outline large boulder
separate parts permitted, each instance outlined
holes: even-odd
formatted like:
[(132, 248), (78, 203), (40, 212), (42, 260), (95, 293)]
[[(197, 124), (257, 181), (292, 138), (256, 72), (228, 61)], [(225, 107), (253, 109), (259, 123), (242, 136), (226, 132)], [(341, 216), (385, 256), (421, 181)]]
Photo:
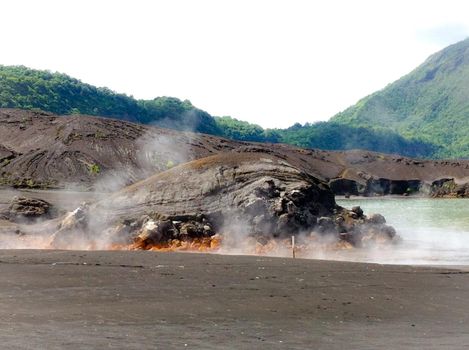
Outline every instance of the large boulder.
[(465, 182), (460, 182), (454, 179), (443, 178), (439, 180), (433, 181), (430, 188), (430, 195), (433, 197), (456, 198), (469, 198), (469, 183)]
[(40, 199), (26, 197), (20, 196), (15, 196), (11, 201), (8, 207), (1, 214), (1, 216), (11, 221), (16, 222), (26, 223), (35, 222), (41, 219), (49, 219), (55, 216), (57, 213), (51, 204), (44, 200)]

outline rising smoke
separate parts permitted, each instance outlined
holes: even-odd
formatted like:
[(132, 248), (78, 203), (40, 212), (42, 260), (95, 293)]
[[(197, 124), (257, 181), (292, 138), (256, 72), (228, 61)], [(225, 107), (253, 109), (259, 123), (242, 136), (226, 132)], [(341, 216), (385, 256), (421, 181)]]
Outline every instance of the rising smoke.
[[(130, 197), (126, 194), (108, 195), (131, 183), (187, 162), (195, 157), (193, 146), (197, 141), (191, 133), (175, 133), (171, 136), (150, 132), (137, 140), (138, 150), (135, 155), (135, 167), (129, 167), (102, 174), (95, 183), (93, 197), (98, 200), (99, 205), (79, 205), (73, 210), (67, 209), (68, 213), (56, 219), (44, 222), (38, 221), (29, 225), (11, 223), (3, 225), (0, 232), (2, 248), (46, 248), (87, 249), (130, 249), (132, 244), (128, 240), (128, 234), (134, 223), (115, 223), (108, 225), (112, 220), (108, 215), (114, 215), (123, 209), (122, 203), (125, 202), (125, 207), (131, 207), (133, 202), (138, 203), (145, 202), (144, 198), (148, 194), (143, 190), (132, 192)], [(233, 207), (233, 215), (228, 215), (217, 231), (221, 236), (221, 244), (209, 251), (224, 254), (260, 254), (274, 256), (292, 256), (291, 237), (275, 239), (268, 237), (262, 242), (250, 232), (251, 227), (242, 215), (236, 215)], [(306, 231), (297, 235), (297, 257), (309, 258), (370, 261), (377, 261), (386, 254), (393, 255), (398, 249), (393, 245), (385, 249), (381, 246), (371, 245), (365, 249), (357, 250), (342, 242), (339, 244), (335, 236)], [(62, 198), (59, 202), (66, 202), (71, 193), (57, 191), (53, 194)], [(86, 218), (86, 223), (82, 222), (82, 218)], [(178, 250), (177, 246), (173, 249)]]

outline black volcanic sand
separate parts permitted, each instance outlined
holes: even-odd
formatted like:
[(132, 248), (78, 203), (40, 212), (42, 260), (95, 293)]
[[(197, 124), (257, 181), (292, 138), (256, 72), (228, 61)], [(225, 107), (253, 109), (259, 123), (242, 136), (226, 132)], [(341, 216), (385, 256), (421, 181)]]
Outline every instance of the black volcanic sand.
[(95, 252), (61, 251), (5, 251), (0, 251), (0, 340), (2, 349), (292, 349), (459, 349), (469, 346), (469, 272), (454, 270), (292, 259), (135, 251)]

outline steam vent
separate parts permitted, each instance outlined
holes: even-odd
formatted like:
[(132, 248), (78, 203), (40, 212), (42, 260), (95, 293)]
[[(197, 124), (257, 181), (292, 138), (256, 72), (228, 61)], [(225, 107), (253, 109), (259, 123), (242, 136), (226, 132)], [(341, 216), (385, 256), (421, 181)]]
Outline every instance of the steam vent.
[(350, 211), (337, 205), (333, 193), (327, 185), (316, 177), (290, 164), (286, 156), (264, 149), (253, 148), (222, 153), (183, 164), (130, 186), (92, 205), (84, 205), (61, 219), (50, 243), (53, 248), (63, 248), (84, 244), (98, 248), (109, 247), (120, 249), (217, 250), (226, 243), (234, 246), (253, 242), (251, 248), (258, 252), (268, 251), (273, 246), (289, 244), (292, 235), (296, 236), (299, 247), (327, 241), (329, 245), (337, 247), (363, 246), (370, 242), (388, 243), (395, 240), (396, 234), (393, 228), (385, 224), (385, 219), (378, 214), (367, 218), (358, 206)]

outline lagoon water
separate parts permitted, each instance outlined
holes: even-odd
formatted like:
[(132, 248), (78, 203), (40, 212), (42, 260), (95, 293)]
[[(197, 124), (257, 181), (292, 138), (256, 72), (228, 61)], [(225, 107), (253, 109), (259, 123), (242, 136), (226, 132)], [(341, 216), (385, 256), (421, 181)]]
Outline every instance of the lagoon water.
[(347, 260), (393, 264), (438, 265), (469, 265), (469, 199), (433, 199), (398, 197), (382, 197), (378, 198), (337, 199), (338, 204), (349, 209), (353, 206), (360, 205), (366, 214), (377, 213), (384, 215), (389, 225), (393, 226), (402, 238), (402, 243), (384, 249), (380, 247), (375, 249), (364, 250), (357, 254), (346, 252), (339, 257), (340, 260)]

